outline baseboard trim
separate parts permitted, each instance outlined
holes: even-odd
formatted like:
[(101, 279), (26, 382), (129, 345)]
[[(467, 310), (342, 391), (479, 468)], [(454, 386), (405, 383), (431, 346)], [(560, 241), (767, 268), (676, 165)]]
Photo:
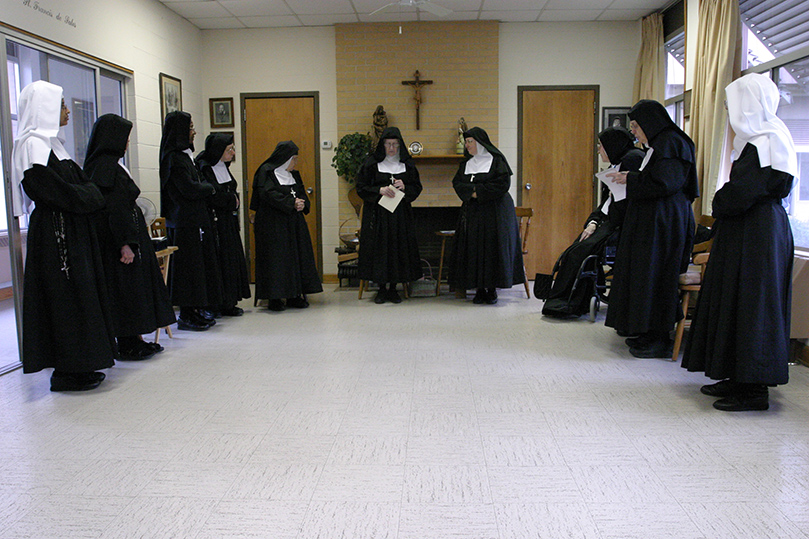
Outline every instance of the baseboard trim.
[(0, 288), (0, 301), (1, 301), (12, 298), (13, 296), (13, 287), (6, 287), (4, 288)]

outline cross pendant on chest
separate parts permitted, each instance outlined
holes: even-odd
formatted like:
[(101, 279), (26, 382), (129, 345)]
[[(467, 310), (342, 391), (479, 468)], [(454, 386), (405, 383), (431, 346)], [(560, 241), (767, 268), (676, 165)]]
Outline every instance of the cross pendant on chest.
[(470, 181), (470, 182), (474, 182), (475, 177), (474, 173), (472, 176), (471, 174)]
[(396, 178), (392, 175), (390, 175), (390, 182), (392, 186), (395, 182)]
[(297, 198), (296, 193), (294, 189), (291, 189), (290, 192), (293, 197)]

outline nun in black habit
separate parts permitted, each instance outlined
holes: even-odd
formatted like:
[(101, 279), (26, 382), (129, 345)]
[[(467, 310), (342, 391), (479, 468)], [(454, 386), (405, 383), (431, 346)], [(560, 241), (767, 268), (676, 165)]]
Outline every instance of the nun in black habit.
[(256, 288), (255, 301), (266, 299), (271, 310), (281, 311), (288, 307), (305, 308), (309, 305), (306, 295), (323, 292), (315, 261), (312, 244), (305, 217), (310, 212), (310, 203), (300, 174), (296, 169), (298, 147), (291, 141), (284, 141), (279, 143), (270, 157), (255, 172), (250, 209), (256, 212), (254, 222), (256, 249)]
[[(379, 283), (379, 290), (374, 300), (378, 305), (387, 301), (398, 304), (402, 301), (396, 289), (397, 283), (407, 283), (422, 277), (413, 212), (411, 204), (423, 191), (419, 175), (398, 128), (388, 127), (383, 131), (374, 153), (368, 157), (357, 178), (356, 190), (364, 201), (358, 268), (359, 278)], [(397, 190), (402, 192), (403, 197), (393, 212), (378, 204), (385, 198), (393, 198)]]
[(59, 129), (68, 123), (70, 111), (65, 106), (61, 87), (44, 81), (36, 81), (25, 87), (19, 97), (17, 134), (12, 151), (13, 206), (15, 215), (20, 216), (31, 211), (31, 204), (35, 204), (29, 219), (24, 280), (22, 358), (24, 373), (34, 373), (50, 367), (54, 369), (51, 379), (51, 391), (79, 391), (95, 389), (106, 376), (97, 370), (113, 367), (116, 348), (101, 254), (96, 228), (97, 216), (104, 206), (104, 198), (97, 186), (90, 182), (78, 164), (72, 160), (63, 145)]
[(628, 203), (617, 253), (606, 324), (622, 334), (637, 336), (626, 339), (631, 355), (641, 358), (664, 358), (672, 356), (672, 344), (669, 334), (681, 313), (679, 307), (678, 276), (687, 269), (690, 259), (695, 226), (691, 204), (699, 193), (695, 163), (694, 145), (690, 138), (674, 123), (663, 105), (653, 100), (640, 100), (629, 112), (630, 128), (639, 141), (649, 147), (638, 172), (616, 172), (610, 175), (618, 182), (626, 182)]
[(212, 226), (206, 201), (214, 195), (214, 187), (201, 179), (193, 161), (193, 141), (195, 132), (190, 114), (180, 111), (173, 111), (166, 116), (160, 150), (161, 210), (166, 220), (167, 233), (171, 244), (179, 248), (172, 256), (169, 277), (169, 290), (172, 304), (181, 307), (177, 328), (196, 331), (205, 331), (215, 324), (215, 320), (205, 314), (205, 307), (220, 305), (222, 301), (222, 283), (215, 243), (215, 232)]
[(164, 348), (158, 344), (144, 342), (140, 336), (174, 323), (176, 319), (151, 241), (151, 237), (142, 212), (136, 203), (140, 191), (122, 161), (128, 146), (132, 122), (114, 114), (104, 114), (96, 121), (89, 140), (84, 170), (90, 180), (97, 185), (104, 196), (106, 203), (98, 229), (120, 355), (121, 359), (138, 360), (150, 357)]
[(474, 127), (463, 133), (465, 141), (465, 158), (453, 179), (453, 186), (458, 196), (463, 202), (451, 253), (449, 283), (457, 290), (477, 289), (473, 301), (477, 304), (495, 304), (497, 300), (496, 288), (508, 288), (524, 282), (523, 260), (514, 203), (509, 193), (511, 170), (504, 156), (490, 141), (487, 133), (479, 127)]
[[(625, 198), (616, 202), (611, 193), (602, 206), (589, 216), (581, 233), (570, 247), (565, 250), (556, 262), (555, 277), (549, 296), (543, 306), (542, 313), (547, 316), (562, 318), (578, 317), (589, 311), (589, 301), (592, 296), (592, 286), (580, 286), (573, 290), (574, 284), (584, 260), (590, 255), (597, 254), (611, 236), (621, 228), (626, 210), (627, 202)], [(634, 147), (635, 137), (623, 127), (608, 127), (599, 134), (599, 153), (603, 161), (610, 163), (614, 171), (638, 171), (644, 156), (644, 151)]]
[(749, 74), (731, 83), (726, 89), (729, 122), (735, 135), (729, 181), (716, 192), (712, 204), (716, 233), (706, 269), (682, 363), (689, 371), (700, 372), (719, 382), (701, 387), (701, 393), (720, 398), (712, 406), (723, 411), (767, 410), (769, 406), (768, 387), (788, 383), (788, 372), (793, 244), (792, 232), (782, 201), (789, 193), (798, 170), (796, 150), (791, 134), (776, 112), (780, 97), (777, 86), (765, 75)]
[(240, 200), (237, 183), (229, 171), (229, 167), (235, 155), (234, 139), (232, 134), (220, 133), (212, 133), (206, 138), (205, 149), (197, 155), (196, 164), (203, 179), (214, 187), (215, 193), (208, 201), (216, 234), (223, 289), (223, 302), (217, 309), (223, 316), (242, 316), (243, 310), (236, 305), (241, 299), (250, 297), (249, 279), (240, 232), (239, 216)]

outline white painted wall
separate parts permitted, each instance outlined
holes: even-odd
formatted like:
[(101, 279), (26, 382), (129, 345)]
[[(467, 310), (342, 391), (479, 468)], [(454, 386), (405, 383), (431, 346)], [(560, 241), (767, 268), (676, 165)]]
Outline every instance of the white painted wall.
[[(130, 157), (133, 175), (139, 184), (144, 195), (159, 203), (158, 154), (161, 132), (158, 74), (162, 72), (182, 80), (183, 108), (197, 118), (201, 118), (202, 104), (200, 81), (201, 45), (202, 32), (155, 0), (1, 0), (0, 20), (10, 25), (134, 71), (134, 76), (127, 89), (127, 106), (130, 117), (136, 119), (130, 146)], [(35, 4), (50, 15), (34, 9)], [(68, 17), (75, 25), (68, 24)]]
[[(518, 86), (539, 85), (600, 85), (599, 126), (601, 115), (600, 107), (631, 107), (634, 75), (640, 43), (640, 21), (627, 22), (504, 23), (500, 25), (500, 85), (499, 146), (517, 174), (518, 114)], [(512, 183), (512, 196), (516, 197), (516, 186)]]
[[(308, 28), (249, 29), (245, 30), (207, 30), (203, 32), (202, 47), (202, 74), (203, 102), (207, 104), (209, 98), (232, 97), (238, 110), (242, 93), (315, 91), (319, 92), (320, 140), (330, 140), (336, 147), (337, 137), (335, 32), (333, 26)], [(320, 150), (320, 193), (322, 227), (320, 234), (324, 268), (322, 273), (335, 275), (337, 271), (337, 259), (333, 249), (339, 244), (338, 178), (331, 164), (334, 150)], [(243, 171), (241, 155), (237, 157), (230, 169), (242, 187), (245, 181), (251, 184), (254, 171)], [(197, 123), (199, 149), (210, 130), (209, 108), (205, 107), (202, 121)], [(238, 153), (242, 148), (240, 114), (235, 119), (235, 142)], [(314, 178), (303, 178), (305, 183), (314, 186)], [(266, 149), (267, 157), (273, 152), (273, 147)], [(243, 208), (248, 208), (249, 201), (243, 200)]]

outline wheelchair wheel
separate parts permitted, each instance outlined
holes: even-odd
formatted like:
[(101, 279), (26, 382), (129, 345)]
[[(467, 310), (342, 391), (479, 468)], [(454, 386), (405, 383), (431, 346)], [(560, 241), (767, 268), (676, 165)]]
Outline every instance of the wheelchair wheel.
[(594, 295), (590, 300), (589, 318), (590, 322), (595, 322), (598, 311), (600, 306), (598, 298)]

